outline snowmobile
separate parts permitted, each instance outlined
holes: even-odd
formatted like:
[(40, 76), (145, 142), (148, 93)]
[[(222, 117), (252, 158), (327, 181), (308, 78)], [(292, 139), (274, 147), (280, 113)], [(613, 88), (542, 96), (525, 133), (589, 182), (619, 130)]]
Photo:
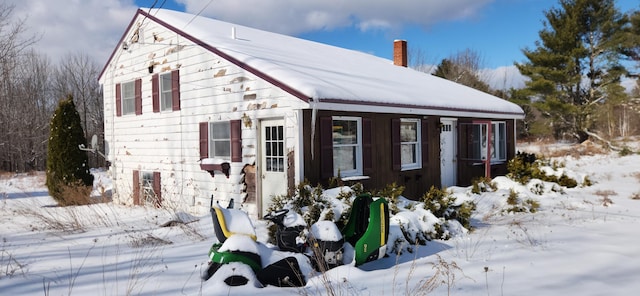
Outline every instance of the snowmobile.
[[(294, 217), (299, 214), (283, 209), (268, 214), (263, 218), (277, 224), (276, 239), (277, 250), (258, 242), (251, 220), (245, 212), (230, 208), (223, 208), (217, 204), (213, 204), (213, 197), (210, 211), (212, 217), (214, 229), (218, 242), (213, 244), (209, 251), (209, 265), (202, 275), (202, 279), (206, 281), (228, 265), (233, 264), (240, 264), (250, 267), (241, 272), (224, 273), (222, 276), (225, 283), (230, 286), (244, 285), (251, 281), (257, 281), (261, 286), (272, 285), (282, 287), (300, 287), (306, 285), (306, 276), (312, 269), (321, 272), (346, 263), (357, 266), (381, 258), (385, 255), (389, 230), (388, 204), (384, 198), (373, 199), (369, 194), (363, 194), (356, 197), (347, 223), (341, 232), (334, 223), (329, 221), (319, 221), (308, 227)], [(308, 229), (307, 241), (299, 242), (300, 233)]]

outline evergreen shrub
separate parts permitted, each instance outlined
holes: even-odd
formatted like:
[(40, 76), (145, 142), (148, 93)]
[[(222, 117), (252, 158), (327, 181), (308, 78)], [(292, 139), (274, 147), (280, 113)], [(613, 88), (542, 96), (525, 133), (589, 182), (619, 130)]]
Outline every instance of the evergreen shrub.
[(61, 206), (89, 204), (90, 200), (90, 194), (94, 178), (90, 171), (88, 164), (88, 158), (86, 152), (79, 149), (80, 144), (86, 144), (86, 139), (81, 124), (80, 117), (73, 102), (72, 96), (68, 96), (67, 98), (60, 101), (50, 123), (50, 137), (48, 143), (46, 182), (49, 193)]

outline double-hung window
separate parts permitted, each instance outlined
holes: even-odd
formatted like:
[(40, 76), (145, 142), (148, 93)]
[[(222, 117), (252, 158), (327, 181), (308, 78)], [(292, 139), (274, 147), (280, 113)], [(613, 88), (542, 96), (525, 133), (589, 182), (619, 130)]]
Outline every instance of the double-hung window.
[(167, 73), (159, 75), (160, 95), (160, 99), (161, 111), (170, 111), (173, 109), (172, 86), (172, 73)]
[(132, 82), (121, 83), (122, 93), (122, 114), (124, 115), (135, 114), (135, 85), (134, 81), (130, 81)]
[(486, 161), (489, 156), (490, 162), (497, 162), (506, 161), (506, 153), (507, 149), (506, 144), (506, 140), (507, 136), (506, 131), (506, 122), (484, 122), (480, 123), (474, 123), (469, 126), (470, 138), (468, 145), (469, 159)]
[(401, 165), (402, 170), (416, 169), (421, 167), (421, 127), (419, 119), (401, 119), (400, 125)]
[(362, 120), (358, 117), (332, 117), (333, 160), (333, 164), (334, 176), (338, 176), (342, 177), (362, 175)]
[(491, 155), (491, 161), (506, 161), (506, 122), (492, 122), (492, 127), (491, 148), (492, 146)]
[(226, 160), (231, 160), (231, 137), (230, 124), (227, 120), (222, 122), (213, 122), (209, 123), (209, 134), (210, 132), (209, 141), (209, 157), (214, 158)]

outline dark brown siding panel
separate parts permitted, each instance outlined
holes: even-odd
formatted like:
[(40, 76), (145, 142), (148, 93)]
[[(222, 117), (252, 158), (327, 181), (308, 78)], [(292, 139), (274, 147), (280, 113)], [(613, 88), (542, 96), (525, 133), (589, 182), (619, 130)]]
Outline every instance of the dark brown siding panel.
[(506, 125), (506, 145), (507, 151), (506, 156), (508, 161), (509, 160), (515, 157), (515, 138), (514, 140), (515, 134), (515, 120), (507, 120)]
[(156, 196), (156, 201), (155, 207), (160, 207), (162, 203), (161, 181), (161, 176), (160, 172), (153, 172), (153, 190)]
[(140, 181), (139, 177), (140, 175), (138, 170), (133, 170), (133, 201), (134, 205), (140, 205), (140, 192), (141, 194), (140, 185)]
[(171, 72), (172, 90), (172, 111), (176, 111), (180, 110), (180, 79), (179, 70), (175, 70)]
[(151, 79), (152, 85), (152, 100), (153, 112), (155, 113), (160, 112), (159, 91), (159, 76), (158, 74), (154, 74)]
[(208, 135), (209, 137), (208, 128), (208, 122), (200, 122), (199, 125), (199, 139), (200, 155), (200, 159), (208, 158), (209, 157), (208, 152)]
[(429, 125), (427, 120), (422, 118), (421, 123), (421, 152), (422, 164), (423, 168), (427, 167), (430, 160), (429, 157)]
[(141, 94), (142, 80), (140, 79), (136, 79), (135, 82), (135, 114), (137, 115), (141, 115), (142, 113), (142, 92)]
[(320, 117), (320, 148), (321, 174), (321, 178), (328, 178), (333, 177), (333, 139), (332, 130), (333, 128), (332, 117), (326, 116), (328, 117)]
[(363, 164), (363, 174), (368, 175), (373, 172), (372, 161), (373, 163), (372, 156), (372, 120), (369, 118), (362, 118), (362, 134)]
[(391, 131), (392, 153), (392, 162), (393, 170), (401, 170), (401, 152), (400, 129), (400, 124), (401, 122), (399, 118), (391, 118)]
[(231, 162), (242, 162), (242, 137), (241, 124), (241, 120), (230, 120), (231, 146)]
[(122, 105), (121, 88), (121, 84), (117, 83), (115, 87), (115, 95), (116, 99), (115, 104), (116, 112), (116, 116), (122, 116)]

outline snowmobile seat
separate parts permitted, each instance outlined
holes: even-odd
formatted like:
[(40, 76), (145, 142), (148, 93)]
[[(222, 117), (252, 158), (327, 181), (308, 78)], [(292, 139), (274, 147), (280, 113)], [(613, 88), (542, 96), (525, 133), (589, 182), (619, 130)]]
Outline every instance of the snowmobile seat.
[(254, 227), (250, 219), (246, 213), (237, 209), (225, 209), (216, 204), (212, 206), (210, 210), (213, 222), (215, 234), (220, 243), (224, 243), (230, 236), (239, 234), (248, 236), (256, 242), (257, 239)]

